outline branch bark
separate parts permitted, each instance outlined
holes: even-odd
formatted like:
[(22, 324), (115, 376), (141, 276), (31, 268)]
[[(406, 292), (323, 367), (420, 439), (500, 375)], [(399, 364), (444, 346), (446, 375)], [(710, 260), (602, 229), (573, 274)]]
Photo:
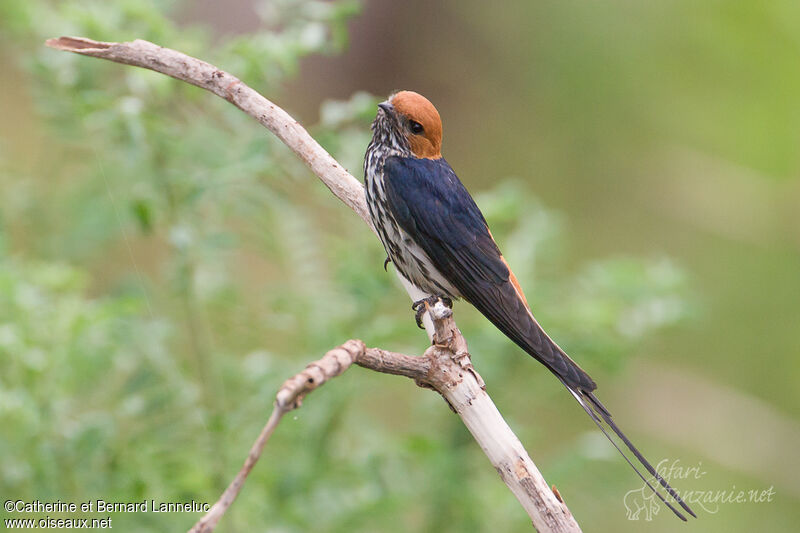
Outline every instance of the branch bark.
[[(579, 532), (580, 528), (556, 491), (551, 490), (516, 436), (504, 420), (484, 388), (483, 381), (472, 366), (466, 343), (447, 308), (438, 303), (425, 315), (425, 325), (433, 344), (422, 357), (412, 357), (374, 348), (366, 349), (361, 341), (349, 341), (286, 382), (277, 395), (275, 411), (254, 445), (240, 472), (219, 500), (192, 531), (210, 531), (233, 501), (282, 415), (299, 405), (305, 395), (329, 379), (342, 372), (353, 363), (380, 372), (408, 376), (420, 385), (437, 390), (460, 417), (504, 481), (529, 515), (535, 528), (541, 532)], [(283, 110), (231, 75), (206, 62), (143, 40), (124, 43), (101, 42), (79, 37), (62, 37), (45, 42), (52, 48), (153, 70), (205, 89), (225, 99), (258, 121), (284, 142), (340, 200), (357, 213), (374, 232), (366, 205), (363, 186), (315, 141), (301, 125)], [(399, 277), (413, 301), (421, 296), (408, 281)]]

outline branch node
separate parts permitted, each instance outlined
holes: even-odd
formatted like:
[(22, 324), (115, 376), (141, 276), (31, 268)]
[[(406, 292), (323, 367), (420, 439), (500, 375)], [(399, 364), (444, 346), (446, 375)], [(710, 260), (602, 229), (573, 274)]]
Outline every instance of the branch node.
[(303, 371), (285, 381), (276, 395), (276, 407), (286, 412), (300, 407), (303, 399), (308, 393), (321, 386), (330, 379), (343, 373), (367, 349), (362, 340), (353, 339), (346, 342), (340, 346), (329, 351), (320, 360), (309, 363)]
[(444, 304), (440, 298), (432, 307), (428, 308), (433, 320), (440, 320), (451, 317), (453, 314), (452, 309)]

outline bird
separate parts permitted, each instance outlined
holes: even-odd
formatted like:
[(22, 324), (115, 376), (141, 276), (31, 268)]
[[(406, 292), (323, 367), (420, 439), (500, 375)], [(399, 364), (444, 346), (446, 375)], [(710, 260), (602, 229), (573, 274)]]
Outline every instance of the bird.
[[(439, 300), (452, 308), (452, 300), (463, 299), (472, 305), (503, 333), (554, 374), (648, 487), (683, 521), (687, 519), (669, 500), (669, 496), (692, 517), (697, 516), (619, 428), (608, 410), (595, 395), (596, 382), (552, 340), (536, 320), (518, 280), (500, 250), (479, 207), (441, 153), (443, 127), (439, 112), (428, 99), (414, 91), (398, 91), (379, 104), (371, 129), (373, 134), (364, 158), (365, 193), (369, 214), (387, 255), (384, 267), (391, 261), (411, 290), (418, 327), (426, 305)], [(623, 449), (628, 450), (657, 483), (649, 481)], [(668, 495), (664, 496), (653, 485), (661, 485)], [(621, 441), (622, 446), (612, 437), (611, 432)]]

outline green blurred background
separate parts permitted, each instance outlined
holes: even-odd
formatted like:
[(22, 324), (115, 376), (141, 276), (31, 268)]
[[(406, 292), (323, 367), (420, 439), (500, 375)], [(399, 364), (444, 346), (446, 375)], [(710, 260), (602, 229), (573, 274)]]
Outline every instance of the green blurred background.
[[(375, 103), (395, 89), (416, 89), (436, 103), (445, 123), (444, 154), (480, 204), (543, 325), (600, 383), (599, 393), (620, 424), (655, 464), (663, 460), (702, 473), (671, 481), (690, 501), (773, 487), (771, 502), (693, 504), (700, 518), (684, 525), (663, 509), (650, 520), (627, 521), (623, 497), (641, 485), (557, 381), (462, 303), (455, 310), (488, 390), (548, 480), (558, 488), (585, 531), (794, 531), (800, 518), (800, 423), (800, 104), (800, 4), (791, 1), (513, 2), (340, 1), (2, 0), (0, 11), (0, 481), (2, 500), (214, 501), (236, 471), (269, 412), (281, 381), (347, 338), (416, 354), (427, 346), (395, 277), (381, 268), (384, 255), (378, 241), (267, 131), (217, 97), (154, 73), (45, 49), (44, 38), (76, 34), (102, 40), (148, 39), (210, 61), (240, 77), (291, 112), (358, 177)], [(282, 423), (219, 531), (322, 532), (381, 531), (529, 531), (529, 521), (464, 428), (439, 398), (399, 379), (354, 369), (313, 395)], [(190, 514), (113, 514), (113, 528), (124, 531), (185, 531), (198, 517)]]

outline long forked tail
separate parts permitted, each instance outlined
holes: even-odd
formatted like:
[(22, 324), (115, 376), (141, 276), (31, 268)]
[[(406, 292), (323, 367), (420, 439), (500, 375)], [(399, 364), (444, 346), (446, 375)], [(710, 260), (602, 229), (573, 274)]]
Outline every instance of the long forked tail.
[(671, 498), (690, 515), (696, 518), (696, 514), (692, 510), (669, 484), (655, 469), (619, 428), (613, 420), (610, 413), (593, 393), (568, 384), (563, 379), (559, 378), (565, 386), (616, 449), (644, 482), (669, 509), (684, 522), (688, 519), (672, 505), (642, 473), (609, 433), (607, 427), (612, 430), (645, 469), (666, 491)]

